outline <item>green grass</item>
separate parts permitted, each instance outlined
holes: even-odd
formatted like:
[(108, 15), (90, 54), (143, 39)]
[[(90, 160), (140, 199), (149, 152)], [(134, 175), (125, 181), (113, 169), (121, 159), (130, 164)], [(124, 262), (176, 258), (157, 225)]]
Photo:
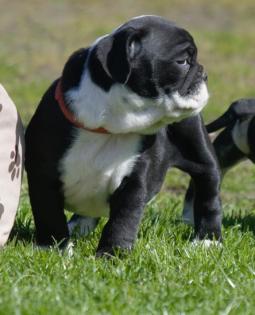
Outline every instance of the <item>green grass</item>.
[[(146, 209), (133, 252), (123, 259), (117, 257), (111, 260), (93, 258), (104, 222), (87, 238), (75, 240), (74, 256), (70, 257), (55, 250), (41, 251), (34, 246), (34, 227), (27, 192), (27, 186), (24, 178), (20, 207), (8, 246), (0, 251), (0, 315), (13, 314), (51, 314), (163, 314), (255, 314), (255, 196), (254, 191), (255, 169), (251, 163), (244, 162), (229, 172), (222, 185), (224, 247), (207, 249), (192, 246), (189, 240), (193, 230), (181, 223), (182, 202), (189, 178), (178, 170), (171, 170), (167, 176), (162, 192)], [(209, 74), (210, 101), (203, 114), (207, 122), (223, 112), (231, 101), (241, 97), (255, 97), (255, 43), (254, 22), (255, 6), (253, 0), (236, 1), (222, 0), (216, 2), (199, 0), (186, 1), (182, 0), (141, 1), (127, 0), (116, 1), (76, 0), (36, 1), (0, 0), (1, 11), (0, 80), (14, 100), (26, 125), (31, 117), (44, 91), (53, 80), (60, 75), (65, 60), (77, 48), (89, 45), (97, 37), (110, 31), (118, 25), (133, 16), (143, 14), (160, 14), (189, 29), (194, 36), (199, 49), (199, 58)]]
[(0, 314), (191, 314), (253, 314), (255, 307), (254, 294), (255, 278), (255, 260), (254, 217), (241, 214), (235, 216), (227, 215), (224, 220), (224, 248), (213, 247), (206, 250), (202, 247), (194, 247), (189, 241), (192, 230), (180, 222), (181, 198), (174, 196), (170, 197), (165, 194), (160, 194), (157, 200), (147, 207), (134, 251), (124, 259), (115, 258), (111, 260), (93, 258), (104, 220), (93, 234), (85, 239), (75, 240), (74, 256), (70, 258), (56, 250), (43, 251), (35, 248), (32, 243), (33, 229), (27, 201), (23, 201), (13, 236), (7, 247), (1, 252), (0, 261), (1, 284), (0, 291)]

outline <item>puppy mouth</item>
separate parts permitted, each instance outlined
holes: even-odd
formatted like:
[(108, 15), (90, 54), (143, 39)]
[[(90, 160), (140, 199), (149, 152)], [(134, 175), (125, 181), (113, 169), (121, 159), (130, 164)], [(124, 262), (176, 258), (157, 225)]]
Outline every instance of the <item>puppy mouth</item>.
[(198, 114), (203, 108), (207, 103), (209, 96), (207, 86), (204, 79), (200, 77), (200, 78), (194, 81), (190, 85), (186, 90), (184, 95), (181, 95), (179, 91), (172, 94), (171, 99), (174, 105), (171, 109), (169, 106), (169, 116), (179, 117), (177, 118), (192, 116)]
[(189, 96), (193, 95), (197, 90), (203, 81), (206, 82), (207, 82), (207, 76), (203, 69), (203, 66), (202, 66), (198, 64), (192, 67), (185, 78), (185, 79), (181, 87), (178, 91), (181, 97)]

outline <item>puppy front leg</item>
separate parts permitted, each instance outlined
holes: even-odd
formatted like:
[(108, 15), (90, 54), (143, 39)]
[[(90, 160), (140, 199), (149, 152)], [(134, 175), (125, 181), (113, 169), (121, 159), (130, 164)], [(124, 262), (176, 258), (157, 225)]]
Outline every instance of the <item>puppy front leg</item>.
[(109, 202), (110, 206), (110, 217), (103, 230), (97, 250), (97, 256), (101, 256), (109, 254), (112, 255), (115, 249), (125, 249), (130, 250), (132, 247), (136, 238), (139, 224), (145, 204), (145, 194), (144, 189), (139, 180), (133, 180), (130, 178), (126, 178), (121, 185), (110, 198)]
[(189, 167), (186, 170), (190, 175), (192, 179), (191, 181), (185, 197), (183, 216), (184, 222), (194, 225), (196, 238), (201, 240), (207, 238), (221, 240), (221, 204), (219, 196), (220, 194), (220, 182), (221, 182), (219, 170), (217, 164), (209, 163), (202, 164), (194, 164)]
[(48, 246), (58, 244), (60, 248), (64, 247), (68, 240), (69, 235), (67, 225), (67, 221), (64, 212), (64, 203), (63, 198), (59, 190), (58, 185), (53, 184), (37, 180), (41, 176), (29, 176), (30, 174), (28, 172), (29, 193), (34, 219), (36, 230), (36, 241), (39, 246)]
[[(225, 175), (229, 169), (246, 158), (245, 154), (238, 149), (233, 140), (232, 131), (233, 127), (227, 127), (217, 136), (213, 143), (214, 148), (218, 161), (221, 172), (222, 180)], [(188, 189), (186, 193), (183, 212), (183, 221), (188, 224), (194, 225), (194, 215), (193, 211), (194, 205), (194, 189), (192, 180), (191, 179)]]
[(194, 186), (195, 195), (194, 202), (194, 214), (195, 236), (197, 239), (202, 240), (206, 238), (213, 239), (221, 240), (221, 204), (219, 196), (220, 180), (220, 176), (218, 170), (211, 165), (204, 165), (204, 169), (202, 174), (191, 174), (193, 180)]
[(195, 235), (197, 239), (201, 239), (207, 238), (211, 239), (215, 238), (221, 240), (221, 217), (220, 186), (220, 182), (221, 180), (219, 168), (213, 148), (200, 116), (196, 116), (169, 127), (169, 135), (170, 141), (174, 144), (177, 151), (175, 166), (188, 173), (192, 179), (192, 183), (186, 196), (186, 207), (189, 202), (189, 207), (190, 209), (194, 208), (194, 215)]
[(220, 176), (218, 168), (213, 166), (212, 164), (205, 164), (203, 165), (197, 165), (199, 169), (199, 173), (190, 173), (192, 179), (190, 182), (185, 198), (183, 214), (183, 221), (189, 224), (194, 225), (195, 229), (195, 238), (201, 240), (207, 238), (211, 239), (215, 238), (216, 239), (221, 240), (221, 204), (219, 196), (220, 181)]
[(221, 204), (219, 196), (220, 182), (220, 174), (217, 165), (210, 163), (206, 164), (196, 165), (200, 172), (193, 172), (194, 165), (186, 171), (191, 175), (192, 179), (190, 182), (185, 198), (183, 214), (183, 221), (189, 224), (194, 225), (195, 229), (195, 238), (201, 240), (207, 238), (211, 239), (215, 238), (216, 239), (221, 240)]

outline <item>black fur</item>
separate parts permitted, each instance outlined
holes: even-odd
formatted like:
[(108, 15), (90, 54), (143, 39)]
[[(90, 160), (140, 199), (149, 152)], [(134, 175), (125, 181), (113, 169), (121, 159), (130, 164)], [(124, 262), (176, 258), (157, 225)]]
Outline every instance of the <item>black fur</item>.
[[(255, 129), (255, 99), (241, 99), (234, 102), (229, 106), (228, 110), (224, 113), (218, 118), (206, 126), (207, 132), (211, 133), (217, 131), (222, 128), (224, 129), (217, 135), (213, 142), (214, 148), (221, 171), (224, 175), (233, 167), (240, 162), (248, 158), (251, 162), (255, 163), (255, 143), (254, 139)], [(237, 146), (234, 141), (233, 136), (233, 130), (236, 124), (247, 119), (251, 119), (249, 123), (247, 135), (247, 143), (250, 150), (249, 154), (241, 151)], [(192, 181), (191, 181), (188, 189), (186, 195), (185, 200), (191, 203), (194, 198), (194, 189)], [(185, 218), (185, 212), (184, 215)]]
[(144, 145), (140, 156), (132, 173), (129, 177), (124, 179), (122, 184), (109, 199), (111, 211), (110, 218), (103, 230), (102, 236), (98, 248), (99, 254), (106, 252), (112, 253), (112, 249), (116, 247), (126, 248), (130, 248), (134, 242), (144, 206), (159, 191), (161, 187), (167, 171), (170, 167), (176, 167), (188, 173), (192, 177), (196, 191), (195, 204), (195, 230), (196, 238), (201, 239), (207, 237), (211, 239), (214, 237), (221, 240), (221, 206), (219, 198), (219, 184), (220, 178), (217, 165), (210, 142), (206, 133), (200, 116), (196, 116), (175, 124), (171, 125), (157, 133), (156, 135), (144, 137)]
[[(214, 141), (214, 145), (221, 169), (224, 169), (225, 171), (235, 165), (242, 160), (246, 158), (250, 159), (253, 162), (255, 162), (255, 143), (254, 139), (255, 129), (255, 99), (241, 99), (232, 103), (229, 108), (224, 114), (214, 121), (207, 125), (207, 130), (209, 133), (215, 131), (219, 129), (224, 128)], [(246, 154), (238, 149), (233, 140), (232, 131), (234, 127), (237, 122), (245, 120), (251, 118), (252, 118), (249, 124), (247, 138), (247, 142), (250, 149), (250, 153)]]
[(251, 121), (249, 125), (248, 134), (248, 141), (251, 152), (249, 156), (248, 157), (254, 164), (255, 162), (255, 143), (254, 139), (255, 129), (255, 116), (254, 116)]
[(255, 99), (241, 99), (236, 101), (231, 104), (226, 112), (218, 118), (209, 124), (208, 124), (206, 128), (209, 133), (213, 132), (231, 125), (234, 125), (238, 120), (247, 118), (255, 115)]
[[(98, 255), (105, 253), (112, 253), (115, 248), (131, 248), (134, 242), (144, 207), (149, 200), (160, 190), (167, 170), (171, 167), (176, 167), (190, 174), (193, 180), (195, 191), (195, 236), (200, 239), (207, 237), (221, 239), (221, 209), (219, 195), (220, 176), (213, 149), (200, 116), (198, 115), (168, 126), (152, 135), (141, 136), (141, 146), (138, 157), (130, 175), (126, 176), (113, 194), (109, 196), (110, 217), (103, 230), (97, 251)], [(70, 58), (63, 71), (62, 82), (64, 93), (79, 84), (84, 69), (90, 70), (92, 80), (107, 92), (114, 82), (126, 82), (130, 89), (140, 95), (152, 98), (157, 96), (158, 86), (170, 93), (178, 89), (182, 90), (183, 95), (188, 95), (204, 77), (202, 67), (196, 61), (196, 48), (192, 38), (188, 33), (159, 18), (145, 18), (141, 26), (139, 19), (131, 22), (127, 29), (123, 26), (111, 37), (103, 39), (92, 49), (81, 49)], [(65, 119), (54, 97), (56, 82), (54, 82), (42, 99), (26, 131), (26, 167), (28, 178), (30, 198), (35, 221), (37, 242), (41, 245), (50, 245), (56, 242), (64, 245), (69, 238), (64, 208), (64, 197), (60, 177), (59, 162), (74, 140), (78, 129)], [(177, 52), (181, 50), (181, 58), (190, 58), (189, 68), (179, 66)], [(156, 54), (161, 54), (161, 59), (155, 60), (151, 57)], [(140, 45), (149, 49), (139, 57), (142, 49)], [(139, 25), (139, 31), (130, 32), (130, 28), (137, 29)]]

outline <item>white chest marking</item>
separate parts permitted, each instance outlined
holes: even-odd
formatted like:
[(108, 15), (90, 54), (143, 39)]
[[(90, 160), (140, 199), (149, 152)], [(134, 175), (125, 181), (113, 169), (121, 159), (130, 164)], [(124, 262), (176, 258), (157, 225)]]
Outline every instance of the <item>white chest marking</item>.
[(247, 135), (250, 122), (252, 118), (253, 117), (250, 117), (245, 120), (237, 122), (234, 127), (232, 133), (233, 140), (236, 146), (245, 154), (249, 154), (250, 152)]
[(132, 134), (122, 135), (105, 135), (88, 132), (80, 129), (76, 139), (60, 163), (61, 178), (63, 185), (66, 206), (68, 210), (83, 215), (94, 217), (109, 216), (109, 210), (107, 200), (110, 194), (116, 190), (124, 177), (131, 173), (138, 154), (140, 140), (140, 136)]

